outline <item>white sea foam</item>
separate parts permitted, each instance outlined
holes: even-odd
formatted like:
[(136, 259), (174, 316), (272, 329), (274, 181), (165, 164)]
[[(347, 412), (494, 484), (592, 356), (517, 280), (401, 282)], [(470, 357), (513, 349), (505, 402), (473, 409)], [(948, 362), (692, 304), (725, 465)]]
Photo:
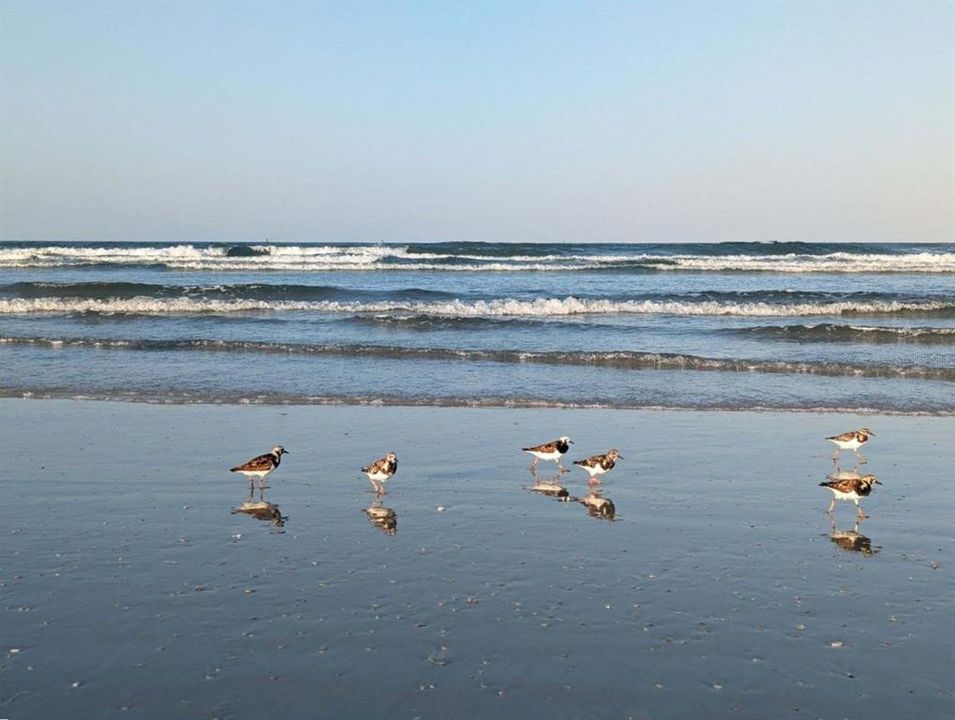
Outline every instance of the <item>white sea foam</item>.
[(247, 299), (225, 300), (195, 298), (163, 298), (141, 297), (105, 299), (48, 297), (24, 299), (0, 299), (0, 315), (54, 313), (90, 313), (156, 315), (225, 314), (251, 312), (308, 312), (328, 314), (376, 314), (405, 313), (446, 317), (552, 317), (578, 315), (661, 314), (679, 315), (784, 317), (789, 316), (861, 314), (888, 314), (908, 312), (929, 312), (955, 308), (955, 302), (931, 301), (908, 302), (890, 301), (849, 301), (790, 303), (644, 300), (622, 301), (568, 297), (525, 300), (506, 298), (484, 301), (339, 302), (335, 301), (274, 301)]
[(229, 245), (199, 246), (182, 244), (150, 247), (87, 247), (66, 245), (0, 248), (0, 268), (39, 268), (44, 267), (113, 265), (160, 265), (171, 269), (186, 270), (313, 272), (320, 271), (432, 271), (451, 272), (580, 271), (638, 267), (649, 270), (715, 272), (740, 271), (790, 273), (822, 272), (831, 273), (894, 272), (955, 273), (955, 252), (922, 252), (899, 254), (875, 254), (836, 252), (823, 255), (797, 254), (773, 255), (667, 255), (640, 253), (611, 255), (591, 254), (555, 255), (487, 255), (418, 251), (411, 254), (407, 247), (375, 245), (357, 246), (300, 246), (264, 245), (246, 246), (259, 255), (229, 257)]

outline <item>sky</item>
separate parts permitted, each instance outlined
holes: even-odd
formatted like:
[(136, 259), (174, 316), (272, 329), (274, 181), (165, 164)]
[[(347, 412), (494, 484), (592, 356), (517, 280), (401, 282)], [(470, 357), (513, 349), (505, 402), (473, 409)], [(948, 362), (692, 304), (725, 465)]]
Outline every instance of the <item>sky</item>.
[(684, 2), (70, 3), (2, 1), (0, 5), (0, 240), (420, 242), (426, 241), (623, 242), (785, 241), (955, 242), (955, 2)]

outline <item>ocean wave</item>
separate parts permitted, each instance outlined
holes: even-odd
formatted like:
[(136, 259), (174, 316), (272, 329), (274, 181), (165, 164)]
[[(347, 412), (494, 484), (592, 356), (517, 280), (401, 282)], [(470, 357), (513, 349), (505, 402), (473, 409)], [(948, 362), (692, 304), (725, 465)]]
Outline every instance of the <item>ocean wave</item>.
[(692, 246), (694, 253), (679, 253), (680, 245), (667, 250), (655, 245), (650, 253), (645, 246), (569, 246), (496, 243), (492, 244), (396, 245), (239, 245), (191, 244), (136, 246), (110, 245), (14, 245), (0, 248), (0, 268), (107, 267), (154, 267), (179, 270), (310, 272), (333, 271), (550, 272), (640, 272), (651, 271), (829, 273), (955, 273), (955, 254), (948, 245), (937, 249), (913, 248), (918, 251), (887, 251), (901, 246), (820, 246), (828, 252), (820, 253), (818, 247), (793, 244), (785, 254), (778, 247), (755, 244)]
[[(345, 285), (316, 285), (292, 283), (252, 283), (168, 284), (122, 281), (62, 282), (22, 281), (0, 285), (0, 298), (17, 299), (82, 298), (101, 300), (144, 298), (207, 300), (258, 300), (262, 301), (313, 300), (351, 300), (406, 301), (463, 300), (451, 292), (413, 287), (389, 287), (376, 283), (362, 284), (357, 287)], [(575, 296), (581, 301), (631, 302), (640, 301), (699, 303), (705, 301), (727, 304), (752, 305), (758, 303), (774, 304), (883, 303), (907, 303), (955, 299), (947, 296), (875, 291), (842, 292), (786, 289), (763, 289), (759, 290), (708, 290), (677, 292), (654, 292), (589, 295)], [(475, 300), (492, 302), (496, 299), (476, 296)]]
[(955, 344), (955, 328), (866, 326), (824, 323), (813, 325), (778, 325), (728, 329), (723, 332), (746, 336), (766, 338), (777, 340), (800, 342), (906, 343), (925, 344)]
[(354, 288), (330, 285), (248, 283), (244, 284), (180, 285), (119, 281), (70, 283), (64, 282), (37, 282), (28, 281), (0, 285), (0, 298), (18, 299), (83, 298), (100, 300), (145, 298), (207, 300), (317, 300), (335, 298), (359, 298), (363, 297), (404, 300), (453, 299), (454, 295), (449, 292), (416, 288), (376, 289)]
[(567, 297), (563, 298), (540, 298), (531, 300), (504, 298), (491, 300), (405, 301), (364, 302), (194, 298), (188, 297), (137, 297), (105, 299), (58, 297), (0, 299), (0, 315), (21, 314), (88, 314), (175, 315), (206, 314), (308, 312), (330, 314), (376, 314), (391, 313), (453, 317), (554, 317), (580, 315), (658, 314), (716, 316), (760, 316), (773, 317), (827, 315), (875, 315), (924, 314), (948, 317), (955, 316), (955, 300), (924, 300), (907, 302), (895, 300), (843, 300), (786, 303), (707, 300), (618, 300)]
[(745, 372), (831, 376), (900, 378), (955, 381), (955, 368), (941, 368), (912, 365), (900, 366), (870, 365), (830, 362), (803, 362), (704, 357), (684, 354), (626, 351), (587, 352), (465, 349), (354, 344), (308, 344), (206, 339), (155, 340), (22, 337), (0, 337), (0, 345), (45, 347), (53, 349), (68, 348), (87, 348), (155, 352), (181, 351), (267, 353), (384, 359), (558, 365), (601, 367), (623, 370), (679, 370), (713, 372)]

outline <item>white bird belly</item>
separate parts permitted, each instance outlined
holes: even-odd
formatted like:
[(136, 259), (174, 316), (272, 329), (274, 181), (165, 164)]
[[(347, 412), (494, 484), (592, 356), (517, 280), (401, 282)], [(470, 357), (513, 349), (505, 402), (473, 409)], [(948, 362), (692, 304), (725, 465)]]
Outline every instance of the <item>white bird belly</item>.
[(239, 473), (247, 477), (256, 477), (263, 478), (269, 475), (273, 470), (260, 470), (254, 471), (240, 470)]

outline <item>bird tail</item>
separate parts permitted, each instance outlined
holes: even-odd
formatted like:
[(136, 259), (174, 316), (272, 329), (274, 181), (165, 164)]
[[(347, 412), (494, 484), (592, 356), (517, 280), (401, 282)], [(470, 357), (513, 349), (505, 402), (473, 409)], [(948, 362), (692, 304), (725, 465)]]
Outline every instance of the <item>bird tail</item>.
[(237, 466), (230, 469), (230, 472), (236, 472), (240, 470), (241, 468), (241, 466)]
[(829, 487), (832, 487), (832, 483), (830, 482), (821, 482), (820, 481), (819, 486)]
[(363, 467), (362, 466), (361, 471), (366, 473), (370, 471), (371, 466), (366, 466), (368, 467)]

